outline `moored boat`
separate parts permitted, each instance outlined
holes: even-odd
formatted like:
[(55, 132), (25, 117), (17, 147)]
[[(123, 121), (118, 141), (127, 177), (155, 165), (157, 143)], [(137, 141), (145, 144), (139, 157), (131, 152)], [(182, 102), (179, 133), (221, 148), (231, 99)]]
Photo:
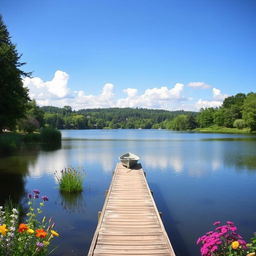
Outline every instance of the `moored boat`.
[(129, 153), (123, 154), (124, 155), (120, 156), (120, 160), (123, 165), (128, 168), (130, 168), (136, 165), (138, 161), (140, 158), (136, 155), (132, 153), (128, 152)]

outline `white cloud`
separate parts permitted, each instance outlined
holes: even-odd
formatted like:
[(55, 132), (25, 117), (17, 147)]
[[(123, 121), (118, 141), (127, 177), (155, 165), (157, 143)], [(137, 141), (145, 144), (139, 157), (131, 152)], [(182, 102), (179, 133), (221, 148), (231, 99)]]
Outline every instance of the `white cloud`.
[(29, 89), (29, 93), (31, 98), (36, 99), (39, 105), (46, 105), (50, 103), (54, 99), (61, 99), (69, 96), (70, 91), (68, 87), (67, 87), (69, 76), (68, 74), (62, 71), (58, 70), (57, 70), (54, 75), (53, 79), (51, 81), (47, 81), (45, 82), (41, 79), (37, 77), (31, 78), (26, 77), (23, 81), (24, 86), (28, 88)]
[(73, 109), (92, 108), (122, 107), (134, 107), (151, 108), (174, 109), (179, 109), (179, 102), (186, 100), (182, 95), (184, 85), (179, 83), (175, 84), (172, 88), (165, 86), (158, 88), (154, 88), (146, 89), (140, 96), (137, 89), (133, 88), (128, 88), (122, 91), (126, 94), (126, 97), (117, 99), (115, 98), (114, 89), (114, 85), (110, 83), (106, 83), (103, 87), (101, 93), (98, 95), (87, 94), (84, 90), (72, 91), (68, 88), (68, 83), (69, 75), (61, 70), (56, 71), (52, 80), (48, 81), (43, 81), (40, 77), (29, 78), (25, 78), (23, 82), (25, 87), (29, 88), (29, 93), (31, 98), (36, 100), (38, 104), (42, 106), (46, 105), (50, 105), (62, 107), (65, 105), (70, 105)]
[(220, 92), (222, 91), (216, 88), (213, 88), (212, 90), (213, 94), (213, 97), (215, 100), (222, 101), (227, 97), (229, 96), (225, 94), (223, 94)]
[[(23, 80), (24, 86), (28, 88), (30, 97), (36, 100), (39, 105), (42, 106), (49, 105), (61, 107), (68, 105), (74, 109), (93, 108), (121, 107), (132, 107), (161, 109), (172, 110), (200, 110), (200, 108), (211, 107), (219, 107), (224, 99), (227, 95), (223, 94), (219, 89), (215, 88), (212, 89), (212, 99), (210, 100), (201, 99), (197, 100), (183, 95), (185, 88), (183, 83), (177, 83), (172, 87), (165, 86), (146, 89), (144, 92), (140, 93), (134, 88), (127, 88), (122, 91), (126, 96), (117, 98), (114, 92), (114, 85), (110, 83), (103, 85), (102, 91), (98, 95), (87, 93), (85, 90), (73, 91), (68, 87), (69, 75), (63, 71), (57, 70), (54, 75), (52, 80), (48, 81), (43, 81), (40, 77), (26, 78)], [(192, 82), (187, 85), (196, 88), (209, 88), (210, 86), (203, 82)]]
[(199, 110), (202, 108), (207, 108), (211, 107), (215, 108), (221, 106), (222, 102), (221, 101), (217, 101), (211, 100), (210, 101), (199, 99), (196, 103), (196, 109)]
[(177, 105), (177, 101), (178, 102), (185, 100), (185, 99), (186, 98), (182, 97), (182, 93), (184, 85), (177, 82), (173, 88), (169, 88), (165, 86), (163, 87), (146, 89), (143, 94), (139, 95), (137, 95), (137, 89), (129, 88), (123, 91), (127, 93), (127, 97), (117, 100), (116, 105), (118, 107), (138, 107), (151, 108), (172, 109), (176, 109)]
[(124, 89), (123, 92), (127, 94), (129, 98), (132, 97), (136, 96), (138, 91), (137, 89), (131, 88), (126, 88), (128, 89)]
[(213, 99), (214, 100), (205, 100), (199, 99), (196, 103), (195, 105), (197, 110), (200, 110), (201, 108), (205, 108), (214, 107), (212, 108), (220, 107), (222, 105), (223, 101), (229, 95), (223, 94), (222, 94), (220, 89), (214, 88), (212, 90), (213, 97), (212, 95)]
[(193, 88), (195, 88), (206, 89), (211, 87), (211, 86), (203, 82), (191, 82), (186, 85)]

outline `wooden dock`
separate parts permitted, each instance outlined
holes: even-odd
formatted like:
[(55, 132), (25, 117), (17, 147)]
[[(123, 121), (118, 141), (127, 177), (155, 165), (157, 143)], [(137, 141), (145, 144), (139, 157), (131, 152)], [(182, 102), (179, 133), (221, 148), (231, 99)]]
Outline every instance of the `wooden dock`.
[(155, 203), (145, 177), (144, 172), (140, 165), (137, 169), (129, 169), (123, 166), (119, 163), (116, 167), (109, 190), (108, 190), (105, 201), (91, 245), (88, 255), (101, 256), (134, 255), (175, 256), (175, 254), (164, 227)]

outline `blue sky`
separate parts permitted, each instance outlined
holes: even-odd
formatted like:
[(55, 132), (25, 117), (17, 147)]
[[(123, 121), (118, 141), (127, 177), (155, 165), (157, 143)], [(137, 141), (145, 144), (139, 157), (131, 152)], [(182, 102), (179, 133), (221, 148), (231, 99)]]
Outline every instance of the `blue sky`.
[(0, 11), (19, 52), (23, 54), (22, 59), (28, 64), (23, 68), (27, 71), (33, 71), (33, 78), (24, 80), (24, 85), (30, 89), (31, 98), (35, 98), (40, 105), (70, 105), (74, 108), (109, 107), (138, 107), (195, 110), (209, 106), (219, 106), (225, 97), (241, 92), (247, 93), (256, 89), (256, 1), (252, 0), (142, 0), (43, 0), (1, 0)]

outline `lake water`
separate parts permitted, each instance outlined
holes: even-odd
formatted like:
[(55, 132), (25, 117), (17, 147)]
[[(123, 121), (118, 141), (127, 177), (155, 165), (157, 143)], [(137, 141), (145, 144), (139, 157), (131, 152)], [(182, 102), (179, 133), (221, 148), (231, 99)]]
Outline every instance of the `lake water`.
[[(54, 218), (57, 231), (62, 235), (55, 240), (56, 249), (53, 255), (85, 255), (88, 251), (97, 223), (98, 211), (102, 210), (105, 190), (109, 187), (114, 169), (120, 155), (126, 152), (133, 152), (141, 157), (141, 164), (146, 172), (149, 185), (153, 192), (158, 209), (162, 212), (162, 218), (177, 256), (199, 256), (199, 248), (194, 244), (198, 237), (212, 228), (211, 223), (216, 220), (226, 221), (231, 220), (237, 224), (241, 234), (247, 239), (256, 231), (256, 138), (252, 136), (216, 134), (182, 133), (163, 130), (62, 130), (63, 139), (61, 148), (49, 150), (38, 147), (33, 147), (13, 156), (0, 158), (0, 205), (11, 195), (12, 200), (25, 204), (26, 193), (35, 188), (40, 189), (42, 193), (49, 196), (50, 200), (44, 209), (43, 215)], [(54, 172), (59, 172), (68, 166), (85, 170), (84, 190), (80, 196), (67, 196), (59, 193)]]

